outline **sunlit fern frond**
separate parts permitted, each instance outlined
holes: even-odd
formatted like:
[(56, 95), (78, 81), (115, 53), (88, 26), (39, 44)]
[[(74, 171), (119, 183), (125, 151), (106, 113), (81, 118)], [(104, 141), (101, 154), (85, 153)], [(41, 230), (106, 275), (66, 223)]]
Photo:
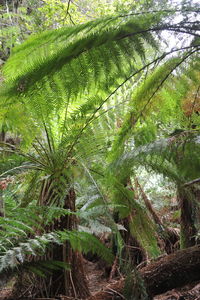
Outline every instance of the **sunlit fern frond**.
[[(129, 15), (109, 17), (72, 27), (63, 28), (31, 37), (23, 45), (16, 47), (4, 68), (5, 82), (1, 95), (2, 103), (10, 106), (17, 101), (23, 105), (27, 106), (29, 119), (34, 120), (33, 138), (39, 126), (58, 137), (63, 136), (63, 130), (67, 138), (67, 142), (71, 143), (75, 136), (75, 144), (79, 139), (81, 134), (92, 120), (97, 116), (100, 109), (113, 93), (134, 77), (136, 82), (145, 76), (144, 72), (178, 49), (164, 53), (159, 54), (153, 59), (155, 52), (158, 48), (158, 41), (155, 37), (156, 33), (163, 30), (176, 31), (180, 29), (179, 24), (165, 24), (165, 18), (170, 13), (162, 12), (155, 14)], [(181, 24), (183, 31), (192, 36), (195, 28)], [(190, 49), (194, 52), (199, 47), (197, 42), (182, 49), (183, 52)], [(76, 128), (72, 125), (76, 121)]]
[(129, 103), (130, 109), (125, 118), (118, 134), (115, 139), (110, 157), (113, 159), (120, 155), (129, 143), (128, 141), (135, 134), (139, 136), (135, 142), (140, 145), (154, 140), (159, 129), (163, 125), (172, 123), (173, 124), (177, 124), (182, 127), (187, 124), (187, 120), (182, 109), (182, 103), (188, 92), (189, 86), (198, 86), (198, 78), (199, 58), (197, 49), (193, 50), (189, 50), (185, 53), (176, 57), (173, 57), (167, 60), (150, 73), (144, 81), (135, 88), (132, 95), (132, 99)]

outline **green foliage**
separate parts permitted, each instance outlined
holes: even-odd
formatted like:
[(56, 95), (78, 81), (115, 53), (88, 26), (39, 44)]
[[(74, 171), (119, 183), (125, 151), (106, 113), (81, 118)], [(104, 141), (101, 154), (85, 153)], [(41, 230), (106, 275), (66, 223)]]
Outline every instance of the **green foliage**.
[(176, 182), (180, 184), (183, 184), (188, 181), (197, 178), (199, 174), (199, 138), (198, 132), (184, 131), (176, 135), (163, 139), (161, 139), (143, 146), (139, 147), (133, 151), (128, 152), (123, 155), (116, 163), (115, 168), (125, 168), (129, 167), (130, 172), (139, 165), (144, 165), (148, 170), (152, 170), (162, 174), (167, 177)]
[[(60, 231), (46, 232), (47, 225), (51, 226), (62, 216), (75, 214), (80, 217), (81, 226), (94, 232), (94, 224), (105, 231), (111, 229), (119, 242), (119, 255), (123, 246), (122, 240), (117, 227), (111, 216), (113, 210), (118, 211), (121, 218), (128, 218), (130, 233), (138, 239), (147, 252), (154, 257), (159, 254), (154, 225), (144, 208), (136, 200), (133, 192), (127, 185), (134, 168), (143, 165), (183, 182), (187, 179), (195, 177), (199, 167), (188, 171), (185, 167), (189, 162), (194, 145), (198, 144), (198, 136), (188, 142), (188, 135), (180, 135), (178, 139), (161, 139), (155, 142), (158, 135), (165, 136), (167, 132), (159, 129), (172, 123), (187, 124), (182, 107), (182, 100), (186, 97), (188, 86), (197, 84), (198, 80), (199, 59), (198, 52), (200, 44), (198, 38), (193, 38), (199, 28), (187, 21), (173, 22), (176, 10), (146, 13), (112, 15), (79, 25), (50, 30), (30, 37), (26, 42), (15, 48), (3, 70), (5, 78), (1, 92), (0, 104), (3, 109), (0, 114), (1, 123), (9, 123), (10, 128), (20, 133), (23, 141), (27, 141), (26, 148), (23, 144), (18, 147), (5, 144), (3, 150), (18, 156), (11, 170), (5, 165), (2, 176), (9, 174), (21, 176), (22, 190), (18, 200), (11, 203), (19, 206), (8, 212), (1, 225), (3, 229), (0, 234), (1, 250), (1, 270), (28, 264), (30, 268), (41, 275), (44, 268), (42, 257), (52, 244), (68, 241), (73, 249), (84, 252), (93, 251), (103, 258), (112, 262), (112, 254), (93, 236), (87, 232), (69, 231), (67, 227)], [(192, 39), (185, 45), (164, 53), (159, 33), (166, 31), (189, 34)], [(62, 209), (70, 202), (68, 198), (71, 191), (75, 192), (79, 184), (78, 213)], [(55, 20), (63, 14), (66, 7), (61, 1), (46, 1), (52, 9), (46, 12), (46, 17), (55, 11), (55, 4), (61, 5)], [(30, 255), (42, 259), (37, 271), (28, 259)], [(16, 118), (13, 122), (10, 110), (17, 111)], [(195, 154), (194, 167), (198, 158), (198, 150)], [(41, 10), (48, 10), (48, 6), (43, 6)], [(85, 184), (84, 192), (79, 192)], [(49, 23), (44, 26), (54, 26)], [(105, 214), (103, 219), (99, 214)]]
[[(148, 143), (156, 138), (158, 129), (160, 124), (170, 124), (170, 122), (175, 122), (181, 126), (183, 126), (185, 117), (181, 108), (182, 101), (186, 95), (190, 84), (194, 84), (197, 78), (197, 73), (196, 73), (199, 63), (198, 56), (190, 57), (191, 53), (190, 50), (181, 56), (170, 58), (159, 67), (158, 67), (148, 76), (146, 80), (142, 82), (133, 94), (130, 104), (131, 108), (126, 117), (113, 145), (111, 156), (113, 160), (118, 157), (118, 155), (122, 154), (126, 141), (133, 135), (137, 138), (134, 142), (137, 146)], [(176, 76), (174, 76), (175, 70), (177, 73), (182, 72)], [(193, 66), (193, 70), (191, 70), (190, 62)], [(187, 62), (188, 58), (192, 61)]]
[(61, 238), (61, 240), (69, 240), (71, 244), (73, 249), (85, 253), (91, 252), (98, 255), (98, 256), (102, 258), (106, 261), (110, 263), (113, 261), (114, 257), (110, 249), (106, 248), (97, 238), (90, 234), (86, 232), (68, 231), (63, 231), (65, 232), (60, 232)]
[[(144, 41), (155, 48), (156, 43), (152, 35), (148, 32), (148, 28), (155, 24), (155, 18), (150, 16), (145, 16), (143, 21), (136, 17), (127, 16), (123, 18), (123, 23), (121, 17), (109, 17), (77, 26), (64, 28), (54, 31), (49, 31), (37, 36), (31, 38), (21, 46), (15, 49), (14, 54), (9, 60), (4, 70), (6, 77), (11, 79), (12, 86), (10, 92), (20, 93), (26, 91), (30, 88), (36, 92), (39, 86), (35, 85), (38, 82), (47, 89), (56, 88), (56, 83), (59, 79), (60, 84), (59, 89), (64, 84), (65, 91), (67, 88), (67, 96), (74, 98), (90, 88), (92, 83), (92, 88), (104, 88), (111, 88), (113, 80), (113, 75), (117, 76), (115, 80), (122, 78), (130, 64), (134, 69), (134, 58), (144, 56)], [(45, 83), (49, 75), (52, 76), (53, 81), (51, 84)], [(53, 76), (53, 75), (61, 69), (62, 77), (57, 74)], [(143, 35), (139, 35), (135, 33), (146, 31)], [(79, 90), (75, 85), (78, 79), (79, 85)], [(23, 60), (23, 68), (20, 61)], [(74, 76), (69, 77), (70, 73)]]
[(119, 205), (115, 207), (115, 211), (119, 212), (120, 219), (128, 218), (129, 222), (129, 227), (131, 235), (137, 239), (145, 250), (146, 250), (151, 257), (155, 257), (159, 255), (160, 251), (157, 244), (156, 235), (156, 230), (155, 226), (145, 210), (135, 199), (133, 191), (129, 190), (128, 186), (124, 187), (117, 179), (114, 186), (112, 185), (113, 192), (112, 193), (112, 201)]
[[(30, 258), (34, 256), (39, 260), (39, 258), (44, 259), (43, 257), (48, 247), (54, 244), (61, 244), (66, 241), (69, 241), (73, 249), (79, 251), (86, 253), (90, 251), (91, 252), (97, 254), (105, 260), (111, 263), (113, 259), (111, 251), (107, 248), (96, 238), (90, 234), (85, 232), (71, 231), (56, 231), (39, 235), (35, 235), (35, 230), (22, 222), (17, 221), (6, 218), (1, 220), (1, 227), (3, 230), (0, 237), (0, 273), (9, 268), (14, 269), (20, 267), (27, 268), (32, 271), (37, 269), (34, 263), (30, 262)], [(51, 264), (47, 261), (44, 261), (42, 266), (49, 265), (48, 267), (50, 268)], [(58, 262), (51, 261), (52, 265), (58, 265)], [(39, 264), (38, 268), (38, 272), (40, 272), (41, 264)], [(30, 234), (34, 237), (28, 238), (28, 234)], [(62, 263), (61, 261), (60, 267)]]
[(125, 299), (134, 300), (148, 300), (149, 298), (147, 294), (146, 289), (144, 285), (144, 283), (139, 273), (135, 268), (133, 271), (131, 269), (127, 274), (123, 291), (123, 296), (124, 294)]
[[(11, 175), (16, 172), (16, 170), (20, 165), (21, 167), (24, 161), (23, 157), (19, 157), (18, 155), (14, 154), (10, 155), (2, 155), (0, 162), (0, 174), (6, 173), (5, 175), (4, 176), (7, 174), (7, 175)], [(7, 173), (5, 172), (9, 172)]]

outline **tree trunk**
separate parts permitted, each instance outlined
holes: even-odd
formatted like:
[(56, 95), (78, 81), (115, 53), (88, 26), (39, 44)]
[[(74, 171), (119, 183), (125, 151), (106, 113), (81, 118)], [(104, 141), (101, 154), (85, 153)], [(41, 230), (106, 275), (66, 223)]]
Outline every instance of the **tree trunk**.
[(143, 261), (147, 260), (147, 254), (145, 250), (137, 239), (137, 238), (132, 235), (129, 228), (130, 220), (130, 216), (129, 216), (126, 218), (122, 219), (120, 223), (123, 225), (126, 230), (123, 230), (121, 233), (125, 246), (122, 252), (123, 259), (131, 264), (131, 265), (136, 266), (142, 262)]
[[(143, 268), (139, 272), (144, 281), (145, 286), (150, 300), (154, 296), (165, 292), (174, 288), (179, 287), (184, 285), (195, 281), (200, 280), (200, 245), (198, 245), (193, 247), (177, 251), (177, 252), (167, 256), (163, 257)], [(126, 280), (122, 279), (108, 286), (104, 290), (96, 293), (87, 299), (90, 300), (111, 300), (114, 295), (118, 295), (119, 299), (123, 299), (122, 297), (120, 298), (120, 294), (123, 294), (123, 290), (125, 281)]]
[[(26, 282), (21, 279), (26, 278), (27, 274), (22, 274), (22, 277), (19, 277), (15, 285), (14, 294), (14, 299), (28, 299), (30, 295), (30, 289), (31, 291), (31, 296), (35, 298), (40, 297), (54, 297), (59, 295), (63, 295), (74, 298), (74, 299), (79, 298), (84, 299), (90, 296), (90, 294), (85, 274), (83, 265), (83, 261), (81, 253), (73, 250), (69, 242), (65, 242), (64, 244), (60, 245), (55, 244), (52, 249), (48, 250), (46, 254), (44, 259), (48, 258), (48, 260), (55, 260), (63, 262), (69, 265), (70, 270), (61, 269), (53, 270), (52, 274), (46, 275), (46, 279), (36, 275), (32, 276), (33, 280), (31, 280), (31, 288), (27, 288)], [(54, 224), (47, 229), (46, 230), (51, 232), (53, 230), (65, 230), (65, 229), (69, 231), (76, 230), (78, 221), (76, 216), (72, 214), (73, 215), (65, 215), (55, 220)], [(68, 194), (65, 199), (64, 208), (69, 210), (73, 212), (75, 211), (75, 202), (76, 198), (74, 189), (73, 188), (69, 190)], [(45, 195), (47, 191), (45, 190), (40, 201), (43, 205), (42, 199), (46, 199)], [(48, 189), (48, 185), (45, 184), (45, 189), (49, 190)], [(47, 201), (45, 205), (48, 205)], [(49, 197), (51, 196), (49, 193)]]
[(196, 202), (196, 195), (193, 189), (194, 188), (190, 188), (178, 187), (178, 196), (179, 206), (181, 210), (181, 215), (180, 219), (181, 227), (181, 238), (180, 240), (181, 244), (181, 248), (185, 248), (190, 247), (195, 245), (196, 240), (197, 230), (195, 226), (197, 205), (195, 202)]
[(152, 205), (150, 201), (144, 191), (139, 182), (137, 178), (135, 178), (135, 183), (136, 187), (138, 187), (140, 193), (144, 201), (145, 205), (152, 217), (155, 223), (156, 224), (162, 226), (160, 227), (164, 227), (162, 222), (159, 217)]
[(161, 240), (161, 245), (164, 244), (161, 248), (168, 254), (170, 254), (175, 251), (177, 242), (179, 241), (179, 236), (176, 232), (176, 231), (171, 228), (169, 228), (165, 226), (156, 212), (153, 206), (144, 191), (137, 178), (135, 178), (135, 186), (138, 188), (141, 195), (145, 204), (145, 205), (149, 212), (152, 217), (152, 218), (155, 223), (159, 228), (158, 233)]
[[(51, 296), (59, 295), (60, 294), (75, 298), (79, 298), (86, 299), (90, 294), (83, 266), (83, 261), (81, 253), (73, 250), (69, 242), (65, 242), (64, 244), (60, 246), (56, 245), (53, 251), (53, 259), (62, 261), (70, 266), (70, 270), (66, 270), (54, 272), (52, 277), (51, 292)], [(77, 217), (74, 215), (67, 215), (61, 217), (59, 221), (55, 224), (54, 229), (61, 230), (65, 229), (71, 231), (77, 229)], [(71, 188), (65, 200), (65, 204), (64, 208), (71, 211), (75, 211), (75, 192)]]

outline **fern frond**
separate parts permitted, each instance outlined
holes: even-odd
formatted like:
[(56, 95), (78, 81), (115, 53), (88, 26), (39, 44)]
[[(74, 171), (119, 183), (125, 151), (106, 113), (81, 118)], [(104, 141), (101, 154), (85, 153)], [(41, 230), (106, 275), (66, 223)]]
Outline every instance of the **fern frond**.
[[(0, 272), (6, 269), (13, 269), (19, 266), (24, 264), (25, 269), (27, 264), (29, 260), (30, 255), (38, 258), (43, 256), (47, 248), (50, 244), (61, 244), (68, 239), (73, 249), (86, 253), (90, 251), (97, 254), (109, 263), (113, 260), (113, 256), (110, 250), (105, 247), (99, 240), (90, 234), (85, 232), (69, 231), (71, 232), (63, 231), (54, 232), (46, 233), (40, 236), (36, 236), (23, 242), (18, 242), (18, 246), (12, 247), (7, 246), (6, 252), (1, 246), (0, 265)], [(32, 265), (29, 262), (29, 269), (31, 270)], [(40, 271), (40, 263), (37, 269)], [(61, 263), (56, 265), (61, 266)]]
[[(78, 58), (83, 53), (87, 59), (87, 53), (92, 49), (95, 56), (95, 61), (99, 61), (106, 63), (104, 56), (102, 56), (101, 46), (111, 49), (112, 42), (120, 40), (121, 44), (125, 38), (130, 36), (133, 40), (138, 32), (144, 32), (144, 36), (137, 36), (137, 42), (134, 44), (138, 45), (138, 39), (146, 39), (145, 35), (149, 35), (148, 28), (157, 22), (154, 16), (145, 16), (144, 20), (134, 17), (136, 18), (126, 16), (124, 18), (120, 17), (109, 17), (73, 27), (69, 27), (43, 33), (41, 35), (32, 37), (22, 45), (15, 49), (14, 54), (8, 63), (5, 69), (5, 74), (9, 75), (12, 80), (17, 80), (19, 87), (19, 82), (26, 82), (24, 88), (30, 87), (35, 81), (39, 82), (43, 77), (56, 72), (63, 68), (64, 64), (69, 64), (74, 60), (74, 64), (72, 68), (77, 70), (78, 66), (80, 62)], [(113, 62), (117, 62), (119, 64), (116, 59), (124, 60), (123, 56), (119, 54), (113, 55), (113, 58), (109, 55), (110, 62), (114, 58)], [(148, 42), (155, 46), (156, 44), (153, 38), (148, 38)], [(86, 83), (92, 74), (87, 73), (85, 80)], [(79, 89), (83, 82), (81, 82), (81, 77), (79, 77)], [(19, 62), (23, 58), (23, 69)], [(38, 79), (33, 74), (37, 71)], [(136, 51), (140, 56), (140, 53), (137, 48)], [(101, 81), (99, 75), (97, 81)], [(22, 74), (26, 72), (26, 77)], [(79, 70), (88, 70), (82, 68)], [(126, 42), (126, 48), (128, 46)], [(38, 56), (40, 53), (40, 59)], [(90, 62), (90, 56), (88, 60)]]
[(152, 170), (158, 173), (161, 173), (177, 183), (182, 184), (190, 180), (197, 178), (199, 174), (199, 168), (200, 164), (199, 155), (199, 143), (198, 141), (199, 137), (198, 132), (182, 131), (182, 132), (174, 136), (165, 139), (161, 139), (143, 146), (136, 148), (132, 151), (129, 151), (121, 156), (113, 165), (113, 169), (124, 169), (129, 170), (130, 173), (140, 165), (144, 166), (150, 171)]
[[(129, 228), (132, 236), (136, 238), (147, 251), (150, 256), (155, 257), (159, 255), (160, 251), (157, 244), (156, 234), (156, 230), (155, 226), (152, 221), (147, 214), (146, 210), (134, 199), (134, 193), (122, 184), (122, 177), (114, 179), (112, 186), (112, 201), (115, 203), (123, 204), (123, 206), (116, 207), (115, 211), (118, 211), (120, 218), (128, 218), (129, 222)], [(121, 181), (120, 183), (119, 178)]]
[[(184, 80), (182, 81), (187, 73), (191, 68), (190, 64), (183, 63), (189, 59), (196, 61), (196, 49), (183, 54), (181, 57), (175, 57), (171, 58), (164, 63), (149, 75), (145, 81), (140, 85), (136, 89), (132, 96), (132, 100), (130, 102), (130, 106), (131, 108), (124, 120), (123, 125), (118, 134), (114, 142), (112, 149), (111, 155), (111, 159), (116, 159), (118, 155), (123, 152), (124, 147), (126, 142), (134, 132), (135, 127), (141, 124), (138, 122), (145, 123), (143, 119), (147, 118), (147, 123), (150, 115), (156, 117), (158, 114), (158, 121), (162, 115), (163, 116), (162, 112), (169, 116), (169, 114), (166, 114), (166, 102), (169, 103), (169, 97), (166, 97), (166, 89), (172, 96), (172, 91), (176, 91), (177, 97), (173, 97), (171, 103), (174, 103), (174, 106), (180, 106), (180, 99), (185, 97), (187, 90), (187, 86), (188, 85), (184, 85)], [(179, 73), (181, 68), (183, 69), (183, 64), (185, 69), (181, 71), (184, 73), (176, 77), (175, 72)], [(192, 74), (196, 74), (196, 69), (194, 69)], [(187, 84), (191, 81), (187, 79)], [(164, 106), (161, 106), (161, 100)], [(195, 56), (191, 58), (192, 54)], [(183, 117), (183, 112), (181, 116)], [(154, 127), (155, 129), (156, 123)]]
[(19, 242), (18, 246), (9, 249), (9, 247), (5, 253), (3, 253), (1, 249), (0, 262), (0, 271), (1, 273), (4, 269), (13, 268), (17, 267), (19, 264), (23, 264), (27, 258), (27, 255), (32, 255), (34, 256), (39, 255), (43, 255), (45, 252), (46, 246), (50, 243), (54, 242), (55, 243), (60, 243), (60, 242), (56, 234), (52, 233), (47, 233), (49, 234), (44, 234), (43, 236), (37, 237), (37, 236), (33, 239), (29, 239), (25, 242)]
[(98, 255), (100, 257), (106, 261), (110, 263), (113, 261), (114, 257), (111, 251), (111, 249), (106, 248), (98, 239), (91, 234), (87, 232), (69, 231), (65, 231), (63, 232), (59, 232), (60, 236), (61, 236), (61, 240), (69, 240), (73, 249), (85, 253), (91, 252)]

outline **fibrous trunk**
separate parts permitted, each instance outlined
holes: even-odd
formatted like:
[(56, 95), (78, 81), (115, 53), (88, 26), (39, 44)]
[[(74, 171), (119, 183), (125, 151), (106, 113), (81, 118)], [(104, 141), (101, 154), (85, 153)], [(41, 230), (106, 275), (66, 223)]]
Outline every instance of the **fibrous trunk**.
[[(43, 259), (59, 261), (66, 263), (70, 268), (69, 270), (63, 269), (65, 268), (53, 270), (50, 276), (47, 272), (46, 278), (42, 278), (36, 275), (29, 275), (23, 272), (18, 279), (15, 285), (14, 294), (13, 292), (14, 298), (12, 299), (27, 299), (31, 296), (35, 298), (40, 297), (44, 298), (51, 297), (55, 297), (61, 295), (68, 296), (74, 298), (79, 298), (83, 299), (87, 298), (90, 294), (87, 283), (86, 277), (84, 272), (82, 256), (79, 252), (73, 250), (69, 242), (66, 242), (61, 245), (54, 244), (53, 248), (49, 249)], [(47, 228), (46, 227), (47, 231), (58, 230), (64, 230), (71, 231), (77, 229), (77, 217), (73, 214), (68, 214), (70, 215), (65, 215), (56, 220), (51, 228)], [(74, 189), (70, 189), (65, 199), (64, 208), (69, 210), (75, 213), (75, 194)], [(29, 283), (27, 288), (27, 282)]]
[(185, 248), (189, 247), (194, 246), (196, 241), (197, 229), (195, 225), (199, 220), (196, 219), (199, 219), (198, 213), (199, 211), (197, 203), (197, 197), (199, 193), (195, 192), (193, 188), (187, 188), (179, 187), (178, 190), (178, 197), (179, 205), (181, 212), (180, 222), (181, 224), (181, 248)]
[[(139, 191), (144, 201), (146, 207), (152, 217), (153, 220), (158, 227), (159, 229), (158, 233), (160, 241), (161, 247), (162, 249), (166, 251), (167, 254), (169, 254), (175, 251), (176, 245), (179, 239), (179, 237), (175, 230), (174, 230), (171, 228), (166, 227), (163, 223), (153, 207), (153, 206), (139, 183), (137, 177), (135, 180), (135, 184)], [(163, 243), (163, 247), (162, 245)]]
[[(53, 252), (53, 259), (60, 260), (64, 262), (70, 266), (70, 270), (58, 271), (53, 274), (51, 289), (51, 296), (54, 296), (60, 294), (76, 298), (80, 298), (84, 299), (90, 295), (84, 271), (83, 265), (83, 261), (81, 253), (73, 250), (69, 242), (65, 242), (62, 246), (56, 246)], [(71, 231), (77, 229), (77, 217), (74, 215), (68, 215), (66, 216), (62, 216), (55, 226), (56, 229), (61, 230), (65, 229)], [(73, 212), (75, 211), (75, 193), (73, 189), (71, 189), (65, 200), (65, 204), (64, 208), (68, 209)]]
[[(175, 253), (163, 257), (143, 268), (139, 272), (144, 282), (149, 298), (150, 299), (155, 296), (163, 293), (167, 291), (184, 285), (190, 283), (200, 280), (200, 245), (180, 250)], [(125, 298), (119, 296), (123, 294), (125, 279), (122, 279), (109, 285), (104, 290), (99, 292), (88, 298), (88, 300), (110, 300), (117, 296), (120, 300)]]

